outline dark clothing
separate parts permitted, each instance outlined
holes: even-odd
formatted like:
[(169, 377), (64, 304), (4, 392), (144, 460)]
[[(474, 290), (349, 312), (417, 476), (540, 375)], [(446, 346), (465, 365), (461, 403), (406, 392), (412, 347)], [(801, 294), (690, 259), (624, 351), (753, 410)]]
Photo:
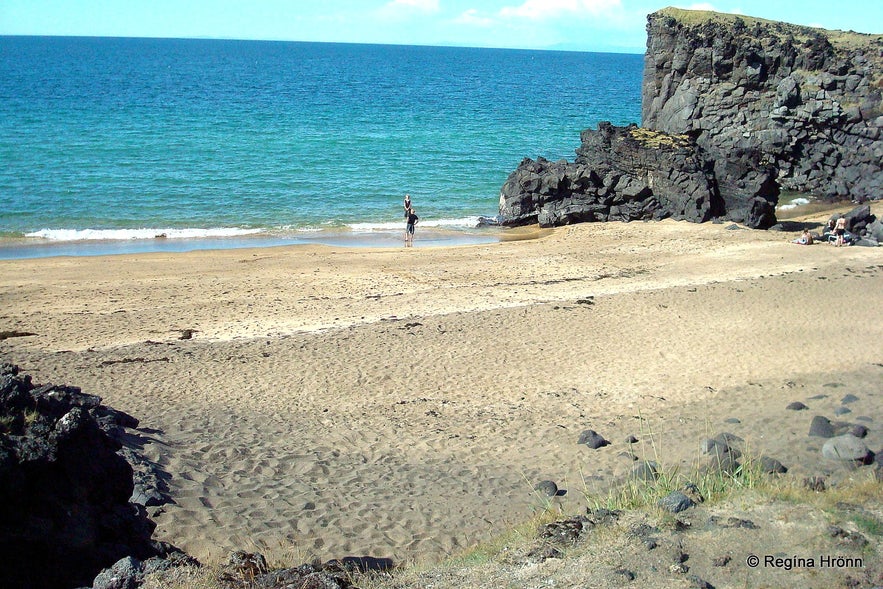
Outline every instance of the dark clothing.
[(415, 214), (407, 214), (407, 232), (412, 235), (415, 231), (415, 226), (419, 219), (419, 217)]

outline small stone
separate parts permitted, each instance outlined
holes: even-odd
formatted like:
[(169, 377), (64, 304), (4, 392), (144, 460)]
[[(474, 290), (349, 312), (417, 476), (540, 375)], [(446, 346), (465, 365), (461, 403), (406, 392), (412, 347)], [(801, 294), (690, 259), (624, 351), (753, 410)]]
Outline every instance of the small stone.
[(108, 569), (105, 569), (96, 576), (93, 582), (93, 589), (134, 589), (139, 585), (138, 578), (142, 571), (142, 563), (138, 560), (130, 556), (121, 559)]
[(870, 464), (873, 460), (873, 454), (864, 443), (858, 438), (849, 434), (844, 435), (831, 438), (824, 443), (822, 450), (822, 455), (826, 458), (833, 460), (844, 461), (850, 461), (862, 464)]
[(544, 496), (548, 497), (552, 497), (556, 496), (559, 490), (556, 483), (550, 480), (545, 480), (538, 483), (534, 486), (534, 491)]
[(770, 474), (784, 474), (789, 470), (777, 459), (765, 456), (761, 456), (760, 461), (760, 466), (763, 473)]
[(633, 444), (638, 442), (640, 440), (633, 435), (629, 435), (625, 440), (626, 445), (627, 444)]
[(636, 579), (635, 573), (627, 569), (617, 569), (612, 572), (616, 576), (621, 577), (625, 580), (630, 582)]
[(674, 491), (658, 501), (657, 505), (661, 508), (672, 513), (679, 513), (694, 506), (696, 504), (690, 497), (679, 491)]
[(852, 394), (846, 394), (841, 400), (841, 404), (849, 404), (858, 401), (859, 399), (858, 397)]
[(786, 410), (799, 411), (808, 409), (808, 406), (801, 402), (797, 401), (793, 402), (786, 406)]
[(633, 480), (649, 482), (656, 481), (660, 476), (657, 463), (650, 461), (645, 461), (636, 465), (632, 470), (629, 476)]
[(837, 407), (834, 411), (835, 416), (836, 415), (843, 415), (848, 414), (852, 412), (852, 410), (847, 407), (844, 407), (840, 406), (842, 407)]
[(848, 433), (853, 436), (857, 438), (864, 438), (867, 436), (868, 430), (864, 425), (857, 424), (852, 427)]
[(610, 445), (610, 442), (593, 430), (585, 430), (580, 436), (578, 440), (578, 444), (584, 444), (593, 449), (598, 449), (605, 446)]
[(830, 420), (822, 416), (814, 416), (811, 423), (808, 435), (814, 437), (830, 438), (834, 436), (834, 430)]

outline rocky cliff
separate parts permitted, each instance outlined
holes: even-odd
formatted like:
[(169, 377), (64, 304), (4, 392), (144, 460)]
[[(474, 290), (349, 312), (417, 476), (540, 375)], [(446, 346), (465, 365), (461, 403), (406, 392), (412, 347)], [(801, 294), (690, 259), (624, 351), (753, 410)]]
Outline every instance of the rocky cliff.
[(858, 200), (880, 199), (883, 188), (883, 36), (821, 30), (739, 16), (668, 8), (649, 15), (642, 99), (643, 128), (618, 129), (607, 124), (583, 132), (574, 163), (525, 160), (508, 178), (501, 191), (500, 212), (504, 224), (560, 225), (579, 221), (624, 220), (671, 217), (700, 222), (721, 217), (764, 229), (774, 224), (779, 190), (806, 192), (822, 197)]
[[(856, 200), (879, 199), (883, 186), (883, 36), (817, 29), (739, 16), (668, 8), (650, 15), (642, 97), (642, 126), (667, 133), (696, 133), (697, 143), (719, 163), (725, 163), (732, 152), (754, 152), (775, 167), (781, 189)], [(729, 174), (717, 172), (718, 179), (729, 179)]]

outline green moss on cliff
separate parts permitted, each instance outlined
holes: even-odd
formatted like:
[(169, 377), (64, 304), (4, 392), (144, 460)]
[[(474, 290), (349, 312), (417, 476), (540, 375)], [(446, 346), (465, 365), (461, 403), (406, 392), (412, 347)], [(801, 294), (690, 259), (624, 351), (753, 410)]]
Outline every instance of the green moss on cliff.
[(740, 23), (746, 26), (758, 24), (769, 28), (771, 33), (781, 36), (792, 36), (799, 41), (803, 41), (820, 34), (828, 38), (832, 45), (848, 50), (870, 45), (883, 46), (883, 34), (868, 34), (849, 31), (831, 30), (798, 25), (742, 15), (708, 11), (690, 10), (672, 7), (667, 7), (652, 14), (651, 18), (655, 16), (672, 18), (686, 26), (698, 26), (708, 23), (715, 23), (730, 26), (736, 26)]
[(691, 141), (687, 135), (673, 135), (644, 128), (634, 128), (629, 131), (630, 136), (644, 147), (659, 149), (664, 147), (673, 148), (685, 147), (690, 145)]

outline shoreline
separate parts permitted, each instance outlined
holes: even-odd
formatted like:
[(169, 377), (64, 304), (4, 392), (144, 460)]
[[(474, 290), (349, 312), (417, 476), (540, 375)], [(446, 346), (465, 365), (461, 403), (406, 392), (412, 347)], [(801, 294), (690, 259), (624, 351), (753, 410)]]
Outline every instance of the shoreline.
[[(84, 239), (56, 240), (28, 237), (0, 239), (0, 260), (27, 259), (64, 256), (79, 257), (164, 253), (183, 253), (207, 250), (259, 249), (292, 246), (321, 245), (332, 247), (365, 248), (381, 248), (402, 247), (404, 227), (399, 231), (386, 229), (361, 231), (324, 230), (278, 234), (263, 232), (236, 236), (167, 238), (161, 235), (153, 238), (113, 239)], [(433, 227), (420, 228), (413, 247), (423, 248), (495, 243), (503, 239), (501, 229), (493, 227), (458, 230)]]
[[(634, 465), (620, 455), (630, 433), (647, 442), (643, 456), (652, 459), (649, 427), (667, 459), (677, 464), (695, 459), (698, 442), (710, 432), (732, 431), (783, 461), (799, 476), (816, 468), (802, 439), (811, 416), (784, 411), (788, 402), (800, 400), (823, 412), (848, 391), (859, 396), (854, 415), (870, 417), (868, 443), (875, 450), (883, 444), (880, 392), (870, 387), (883, 360), (873, 343), (883, 338), (883, 327), (870, 316), (856, 328), (861, 337), (844, 337), (831, 346), (832, 325), (853, 326), (857, 309), (883, 308), (883, 256), (880, 249), (792, 245), (794, 233), (729, 230), (724, 225), (665, 222), (572, 226), (546, 232), (529, 241), (421, 249), (313, 246), (0, 261), (0, 331), (35, 333), (0, 341), (0, 353), (39, 381), (71, 384), (142, 420), (146, 456), (167, 472), (175, 504), (151, 509), (158, 536), (207, 561), (220, 560), (233, 548), (256, 549), (270, 558), (293, 551), (326, 559), (365, 553), (398, 561), (443, 558), (527, 518), (539, 506), (531, 486), (547, 478), (570, 491), (559, 500), (563, 508), (577, 507), (584, 491), (603, 490)], [(581, 431), (592, 428), (613, 443), (597, 452), (575, 443)]]
[[(229, 250), (311, 245), (352, 248), (394, 248), (403, 246), (402, 232), (389, 227), (390, 223), (381, 223), (367, 229), (353, 228), (321, 229), (305, 231), (255, 231), (233, 228), (216, 230), (226, 234), (197, 237), (167, 237), (160, 229), (155, 237), (110, 238), (88, 237), (60, 239), (33, 237), (0, 237), (0, 260), (9, 260), (67, 256), (78, 257), (163, 253), (183, 253), (207, 250)], [(536, 225), (513, 227), (492, 226), (455, 228), (447, 223), (419, 226), (413, 248), (451, 247), (533, 239), (552, 234), (555, 228), (541, 228)], [(825, 202), (812, 199), (799, 205), (787, 204), (778, 210), (779, 221), (785, 223), (810, 215), (815, 216), (852, 207), (846, 202)], [(788, 195), (805, 200), (798, 192)], [(211, 232), (211, 230), (193, 230), (186, 231)]]

